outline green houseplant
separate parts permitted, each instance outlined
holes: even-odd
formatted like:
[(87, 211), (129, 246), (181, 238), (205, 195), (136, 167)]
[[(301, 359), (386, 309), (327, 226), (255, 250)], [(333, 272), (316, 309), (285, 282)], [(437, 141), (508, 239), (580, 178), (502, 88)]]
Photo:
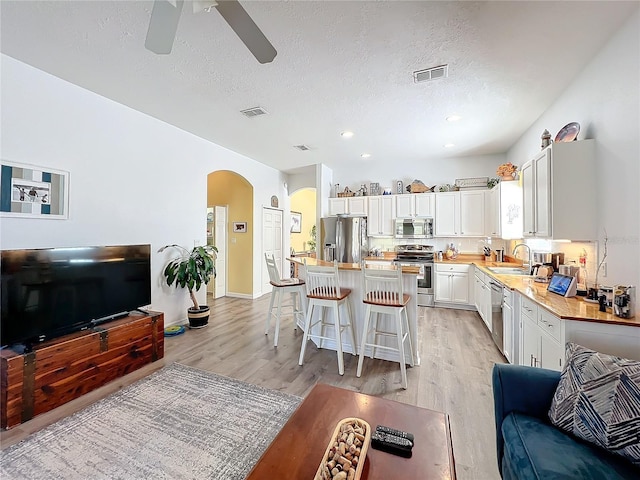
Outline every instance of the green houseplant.
[(206, 305), (199, 305), (194, 293), (201, 288), (202, 284), (208, 284), (211, 278), (216, 278), (215, 260), (218, 252), (216, 247), (211, 245), (195, 247), (190, 251), (180, 245), (172, 244), (159, 249), (159, 253), (169, 248), (175, 249), (180, 253), (179, 257), (169, 261), (163, 272), (168, 286), (174, 285), (178, 288), (187, 288), (192, 302), (194, 306), (188, 308), (187, 314), (190, 328), (201, 328), (208, 324), (210, 308)]

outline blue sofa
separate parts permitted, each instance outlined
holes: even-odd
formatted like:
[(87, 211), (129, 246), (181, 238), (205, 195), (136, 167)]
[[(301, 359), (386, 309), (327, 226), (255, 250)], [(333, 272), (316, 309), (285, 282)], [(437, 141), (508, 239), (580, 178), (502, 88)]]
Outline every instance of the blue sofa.
[(543, 480), (566, 479), (596, 480), (611, 479), (640, 479), (640, 470), (624, 458), (610, 453), (596, 446), (578, 439), (552, 425), (548, 418), (548, 413), (555, 391), (560, 379), (560, 372), (537, 368), (504, 364), (496, 364), (493, 369), (493, 387), (496, 429), (498, 468), (503, 479), (539, 479)]

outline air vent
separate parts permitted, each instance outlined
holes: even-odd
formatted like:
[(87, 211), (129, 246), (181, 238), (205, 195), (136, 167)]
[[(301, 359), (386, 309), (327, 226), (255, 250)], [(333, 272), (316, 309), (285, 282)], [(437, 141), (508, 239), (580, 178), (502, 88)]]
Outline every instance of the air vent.
[(448, 77), (448, 65), (443, 65), (419, 71), (415, 71), (413, 74), (415, 84), (436, 79)]
[(312, 149), (308, 146), (303, 144), (301, 145), (296, 145), (293, 147), (301, 151), (307, 151)]
[(261, 107), (252, 107), (254, 108), (247, 109), (240, 112), (241, 113), (246, 116), (246, 117), (251, 118), (262, 115), (265, 115), (269, 112), (267, 112)]

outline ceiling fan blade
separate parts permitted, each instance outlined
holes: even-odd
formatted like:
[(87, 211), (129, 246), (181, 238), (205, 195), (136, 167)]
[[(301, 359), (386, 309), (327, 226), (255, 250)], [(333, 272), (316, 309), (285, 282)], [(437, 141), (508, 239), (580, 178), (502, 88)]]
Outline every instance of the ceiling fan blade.
[(168, 1), (170, 0), (155, 0), (152, 11), (149, 26), (145, 43), (145, 47), (149, 50), (157, 54), (168, 54), (171, 52), (183, 6), (185, 0)]
[(237, 0), (219, 0), (216, 8), (225, 20), (238, 36), (255, 57), (261, 64), (270, 63), (274, 59), (277, 54), (276, 50)]

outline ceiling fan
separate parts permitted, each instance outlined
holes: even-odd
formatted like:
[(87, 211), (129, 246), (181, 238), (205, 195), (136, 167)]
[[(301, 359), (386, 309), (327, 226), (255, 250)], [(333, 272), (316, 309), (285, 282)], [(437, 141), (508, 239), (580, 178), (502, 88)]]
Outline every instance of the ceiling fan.
[[(277, 54), (276, 50), (237, 0), (221, 0), (217, 1), (210, 0), (206, 1), (193, 1), (193, 9), (195, 14), (204, 11), (208, 12), (215, 8), (234, 31), (259, 62), (262, 64), (271, 62)], [(155, 0), (152, 11), (145, 44), (147, 49), (157, 54), (167, 54), (171, 52), (183, 6), (185, 0)]]

